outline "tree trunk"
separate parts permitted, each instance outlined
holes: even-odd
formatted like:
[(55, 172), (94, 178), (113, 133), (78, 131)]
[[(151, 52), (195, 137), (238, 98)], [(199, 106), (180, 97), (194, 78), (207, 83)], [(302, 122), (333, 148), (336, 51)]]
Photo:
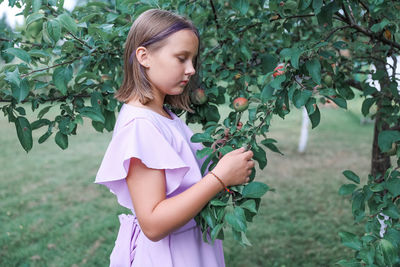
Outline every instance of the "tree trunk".
[[(380, 132), (389, 128), (389, 125), (385, 122), (383, 120), (380, 114), (381, 104), (381, 98), (376, 103), (377, 107), (377, 111), (375, 119), (374, 132), (372, 151), (371, 168), (371, 175), (375, 177), (379, 174), (383, 176), (386, 171), (391, 165), (390, 156), (383, 154), (380, 149), (378, 145), (378, 137)], [(383, 71), (385, 74), (383, 78), (379, 80), (380, 86), (380, 90), (378, 94), (383, 97), (390, 83), (390, 79), (384, 62), (386, 62), (386, 58), (383, 54), (382, 60), (374, 60), (374, 64), (376, 68), (376, 71)], [(375, 55), (382, 55), (382, 52), (379, 53), (379, 45), (376, 45), (373, 50)]]
[[(382, 130), (386, 130), (389, 128), (387, 124), (382, 121), (381, 117), (378, 113), (375, 119), (374, 134), (372, 150), (371, 169), (371, 175), (375, 177), (379, 174), (383, 176), (387, 169), (391, 166), (390, 157), (382, 153), (378, 145), (378, 138), (379, 134)], [(380, 107), (378, 103), (378, 112)]]

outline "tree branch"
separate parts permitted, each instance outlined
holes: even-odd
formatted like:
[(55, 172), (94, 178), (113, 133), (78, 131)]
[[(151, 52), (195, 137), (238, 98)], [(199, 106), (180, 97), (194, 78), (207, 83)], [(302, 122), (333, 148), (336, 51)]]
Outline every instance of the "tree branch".
[(270, 19), (270, 22), (277, 20), (285, 19), (285, 20), (294, 18), (298, 18), (311, 17), (315, 16), (315, 14), (307, 14), (303, 15), (297, 15), (285, 17), (280, 17), (280, 15), (275, 15), (278, 17), (274, 17)]
[(75, 35), (68, 31), (67, 33), (70, 35), (76, 40), (84, 46), (85, 46), (91, 50), (93, 49), (92, 47), (87, 44), (82, 40), (76, 37)]
[(345, 81), (345, 83), (357, 89), (362, 92), (364, 91), (362, 87), (360, 82), (353, 79), (349, 79)]
[(213, 0), (209, 0), (210, 3), (213, 11), (214, 16), (214, 20), (216, 23), (216, 27), (218, 31), (220, 28), (218, 21), (218, 20), (215, 7), (213, 3)]
[(350, 25), (346, 25), (344, 26), (335, 28), (335, 29), (331, 31), (325, 39), (325, 41), (329, 40), (329, 39), (336, 31), (341, 30), (346, 28), (350, 28)]
[(80, 56), (80, 57), (75, 58), (69, 61), (60, 63), (55, 65), (40, 69), (34, 70), (28, 73), (24, 74), (21, 75), (21, 78), (31, 75), (31, 74), (45, 70), (46, 70), (57, 67), (63, 65), (69, 64), (72, 63), (77, 60), (81, 59), (84, 56)]
[(17, 42), (21, 44), (30, 45), (40, 47), (42, 47), (42, 45), (37, 43), (24, 42), (20, 41), (16, 41), (4, 38), (1, 38), (0, 36), (0, 41), (12, 42), (13, 43)]

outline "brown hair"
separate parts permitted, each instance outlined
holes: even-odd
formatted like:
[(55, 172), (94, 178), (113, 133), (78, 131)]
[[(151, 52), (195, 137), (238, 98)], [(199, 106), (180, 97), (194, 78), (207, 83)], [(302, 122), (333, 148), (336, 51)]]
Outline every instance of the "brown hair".
[[(146, 47), (151, 52), (160, 49), (165, 43), (165, 39), (170, 35), (182, 29), (188, 29), (193, 31), (198, 38), (200, 45), (200, 40), (198, 31), (192, 22), (186, 18), (168, 11), (156, 9), (150, 9), (141, 14), (134, 22), (130, 29), (125, 45), (124, 60), (124, 79), (121, 86), (114, 96), (118, 100), (122, 102), (126, 102), (134, 96), (138, 97), (139, 101), (144, 105), (153, 99), (153, 95), (150, 82), (144, 70), (144, 67), (137, 61), (136, 54), (136, 49), (140, 46)], [(189, 81), (182, 94), (178, 95), (166, 95), (164, 102), (170, 105), (174, 108), (183, 109), (190, 112), (194, 111), (189, 107), (190, 103), (189, 92), (197, 86), (198, 72), (198, 62), (197, 57), (194, 60), (194, 66), (196, 73)]]

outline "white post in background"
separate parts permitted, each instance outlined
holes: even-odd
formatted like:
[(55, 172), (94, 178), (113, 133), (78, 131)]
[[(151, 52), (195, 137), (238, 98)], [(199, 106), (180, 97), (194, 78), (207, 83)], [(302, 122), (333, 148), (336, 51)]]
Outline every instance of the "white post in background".
[(299, 142), (298, 151), (300, 153), (304, 153), (306, 149), (308, 137), (308, 131), (309, 119), (306, 108), (303, 105), (302, 110), (302, 122), (300, 138)]

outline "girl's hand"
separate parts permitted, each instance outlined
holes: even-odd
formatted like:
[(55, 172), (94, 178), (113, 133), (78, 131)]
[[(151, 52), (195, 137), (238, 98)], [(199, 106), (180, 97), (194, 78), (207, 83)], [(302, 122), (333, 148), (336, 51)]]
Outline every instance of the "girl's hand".
[(245, 183), (249, 181), (249, 177), (251, 174), (252, 169), (255, 165), (254, 161), (252, 160), (253, 154), (252, 150), (246, 151), (243, 147), (232, 151), (223, 156), (213, 170), (214, 173), (224, 182), (226, 186), (231, 186)]

